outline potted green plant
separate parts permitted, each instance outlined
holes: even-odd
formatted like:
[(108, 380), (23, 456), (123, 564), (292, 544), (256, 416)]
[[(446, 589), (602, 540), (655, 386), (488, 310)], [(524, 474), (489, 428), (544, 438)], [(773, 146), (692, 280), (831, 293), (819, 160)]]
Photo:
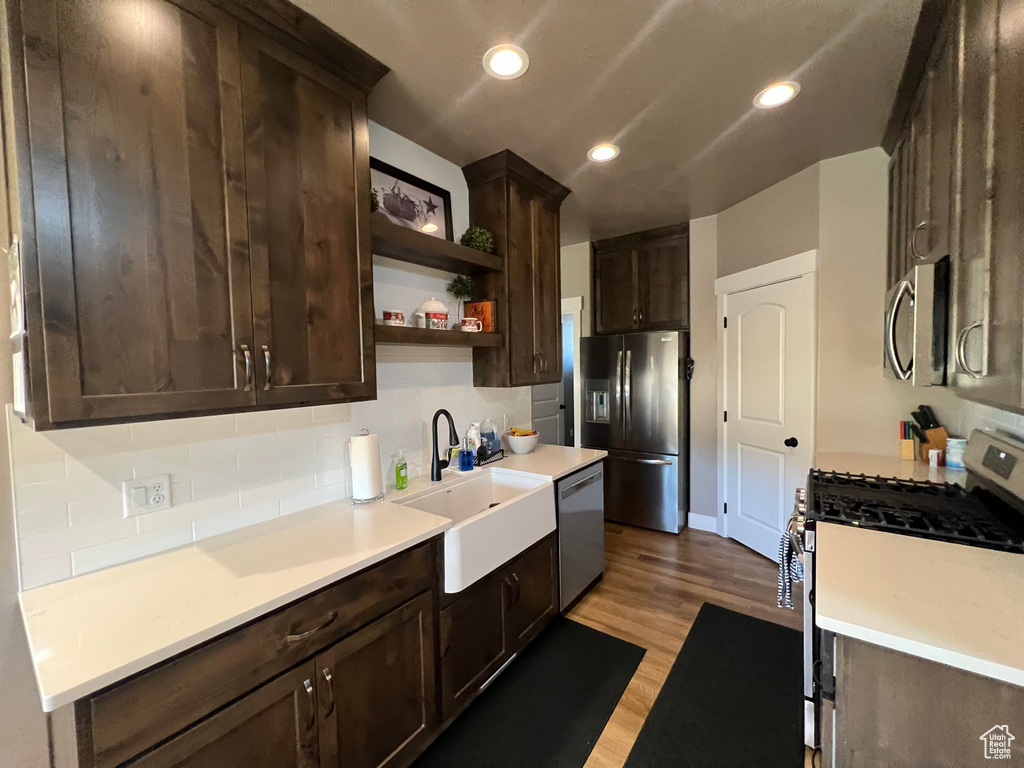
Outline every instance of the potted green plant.
[(489, 254), (493, 252), (494, 244), (494, 237), (489, 231), (482, 227), (473, 225), (469, 227), (463, 234), (460, 239), (460, 244)]
[(461, 323), (463, 307), (463, 302), (473, 299), (475, 292), (475, 285), (472, 277), (465, 275), (456, 275), (446, 286), (446, 292), (457, 300), (458, 312), (457, 318)]

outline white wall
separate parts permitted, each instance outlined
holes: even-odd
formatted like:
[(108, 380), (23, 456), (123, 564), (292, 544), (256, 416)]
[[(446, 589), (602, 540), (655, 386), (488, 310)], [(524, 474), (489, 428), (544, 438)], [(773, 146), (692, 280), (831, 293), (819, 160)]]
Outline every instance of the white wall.
[(914, 388), (883, 375), (882, 346), (887, 239), (887, 155), (880, 147), (823, 161), (820, 165), (819, 230), (818, 372), (816, 450), (899, 455), (897, 422), (911, 418), (909, 413), (922, 403), (930, 404), (944, 423), (959, 431), (965, 403), (946, 388)]
[(691, 355), (695, 362), (694, 376), (690, 386), (690, 515), (707, 515), (712, 520), (718, 511), (717, 490), (717, 310), (714, 292), (714, 282), (717, 271), (717, 247), (718, 223), (716, 215), (692, 221), (690, 225), (690, 285)]
[(581, 337), (592, 336), (593, 306), (591, 264), (591, 243), (583, 242), (561, 248), (560, 260), (561, 278), (561, 298), (582, 297), (583, 301)]
[[(379, 434), (385, 468), (393, 451), (406, 449), (412, 477), (424, 472), (430, 461), (429, 419), (438, 407), (450, 410), (461, 433), (472, 420), (490, 418), (500, 424), (505, 413), (517, 424), (530, 421), (530, 390), (473, 388), (471, 350), (380, 346), (377, 351), (378, 397), (377, 401), (36, 433), (11, 418), (9, 428), (22, 588), (29, 588), (178, 546), (352, 494), (347, 439), (364, 427)], [(452, 191), (454, 229), (458, 233), (468, 225), (468, 195), (460, 168), (371, 122), (370, 126), (371, 154)], [(454, 306), (443, 287), (451, 275), (376, 258), (374, 296), (377, 317), (384, 307), (411, 311), (432, 294)], [(125, 520), (122, 511), (119, 486), (124, 479), (170, 473), (173, 508)]]

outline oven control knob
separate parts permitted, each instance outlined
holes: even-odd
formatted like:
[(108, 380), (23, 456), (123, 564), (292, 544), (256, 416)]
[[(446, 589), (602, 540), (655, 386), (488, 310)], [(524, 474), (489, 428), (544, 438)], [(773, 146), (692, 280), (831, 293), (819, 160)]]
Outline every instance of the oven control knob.
[(797, 488), (795, 494), (795, 500), (799, 503), (806, 502), (807, 498), (807, 493), (806, 489), (802, 488)]
[(807, 509), (807, 505), (803, 501), (799, 501), (795, 506), (796, 513), (801, 516), (806, 515)]

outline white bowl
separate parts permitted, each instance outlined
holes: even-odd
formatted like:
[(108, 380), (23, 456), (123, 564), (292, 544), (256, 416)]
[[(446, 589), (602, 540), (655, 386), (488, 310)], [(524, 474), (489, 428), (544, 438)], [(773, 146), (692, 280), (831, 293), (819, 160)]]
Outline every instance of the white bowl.
[(524, 436), (518, 436), (506, 433), (502, 438), (515, 454), (528, 454), (537, 446), (539, 439), (539, 434)]

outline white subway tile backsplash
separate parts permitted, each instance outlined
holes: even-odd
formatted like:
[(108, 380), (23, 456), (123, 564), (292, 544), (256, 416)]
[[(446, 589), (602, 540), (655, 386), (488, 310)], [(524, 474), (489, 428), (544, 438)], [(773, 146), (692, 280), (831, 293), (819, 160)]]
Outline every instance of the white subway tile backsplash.
[(20, 511), (16, 514), (18, 538), (22, 538), (67, 528), (69, 524), (67, 504), (59, 503), (45, 507)]
[[(22, 583), (25, 589), (148, 555), (259, 522), (351, 496), (349, 438), (364, 427), (379, 434), (386, 483), (393, 486), (392, 453), (404, 448), (412, 477), (424, 474), (429, 466), (430, 420), (437, 407), (451, 410), (461, 435), (471, 421), (488, 417), (500, 425), (505, 412), (517, 423), (530, 422), (529, 389), (473, 389), (470, 350), (382, 347), (378, 351), (378, 401), (43, 432), (34, 432), (8, 413)], [(121, 482), (159, 474), (171, 475), (172, 508), (123, 519)]]
[(73, 575), (79, 575), (142, 557), (189, 544), (193, 542), (191, 522), (178, 525), (76, 550), (71, 555)]
[(63, 580), (72, 577), (72, 570), (71, 555), (64, 554), (53, 557), (21, 564), (21, 589), (26, 590)]
[(124, 508), (123, 495), (119, 493), (90, 499), (70, 502), (68, 506), (68, 516), (72, 527), (96, 522), (102, 520), (108, 520), (120, 518), (124, 518)]
[(194, 540), (198, 541), (216, 535), (269, 520), (280, 515), (281, 504), (279, 498), (255, 506), (245, 507), (193, 521), (192, 525)]

